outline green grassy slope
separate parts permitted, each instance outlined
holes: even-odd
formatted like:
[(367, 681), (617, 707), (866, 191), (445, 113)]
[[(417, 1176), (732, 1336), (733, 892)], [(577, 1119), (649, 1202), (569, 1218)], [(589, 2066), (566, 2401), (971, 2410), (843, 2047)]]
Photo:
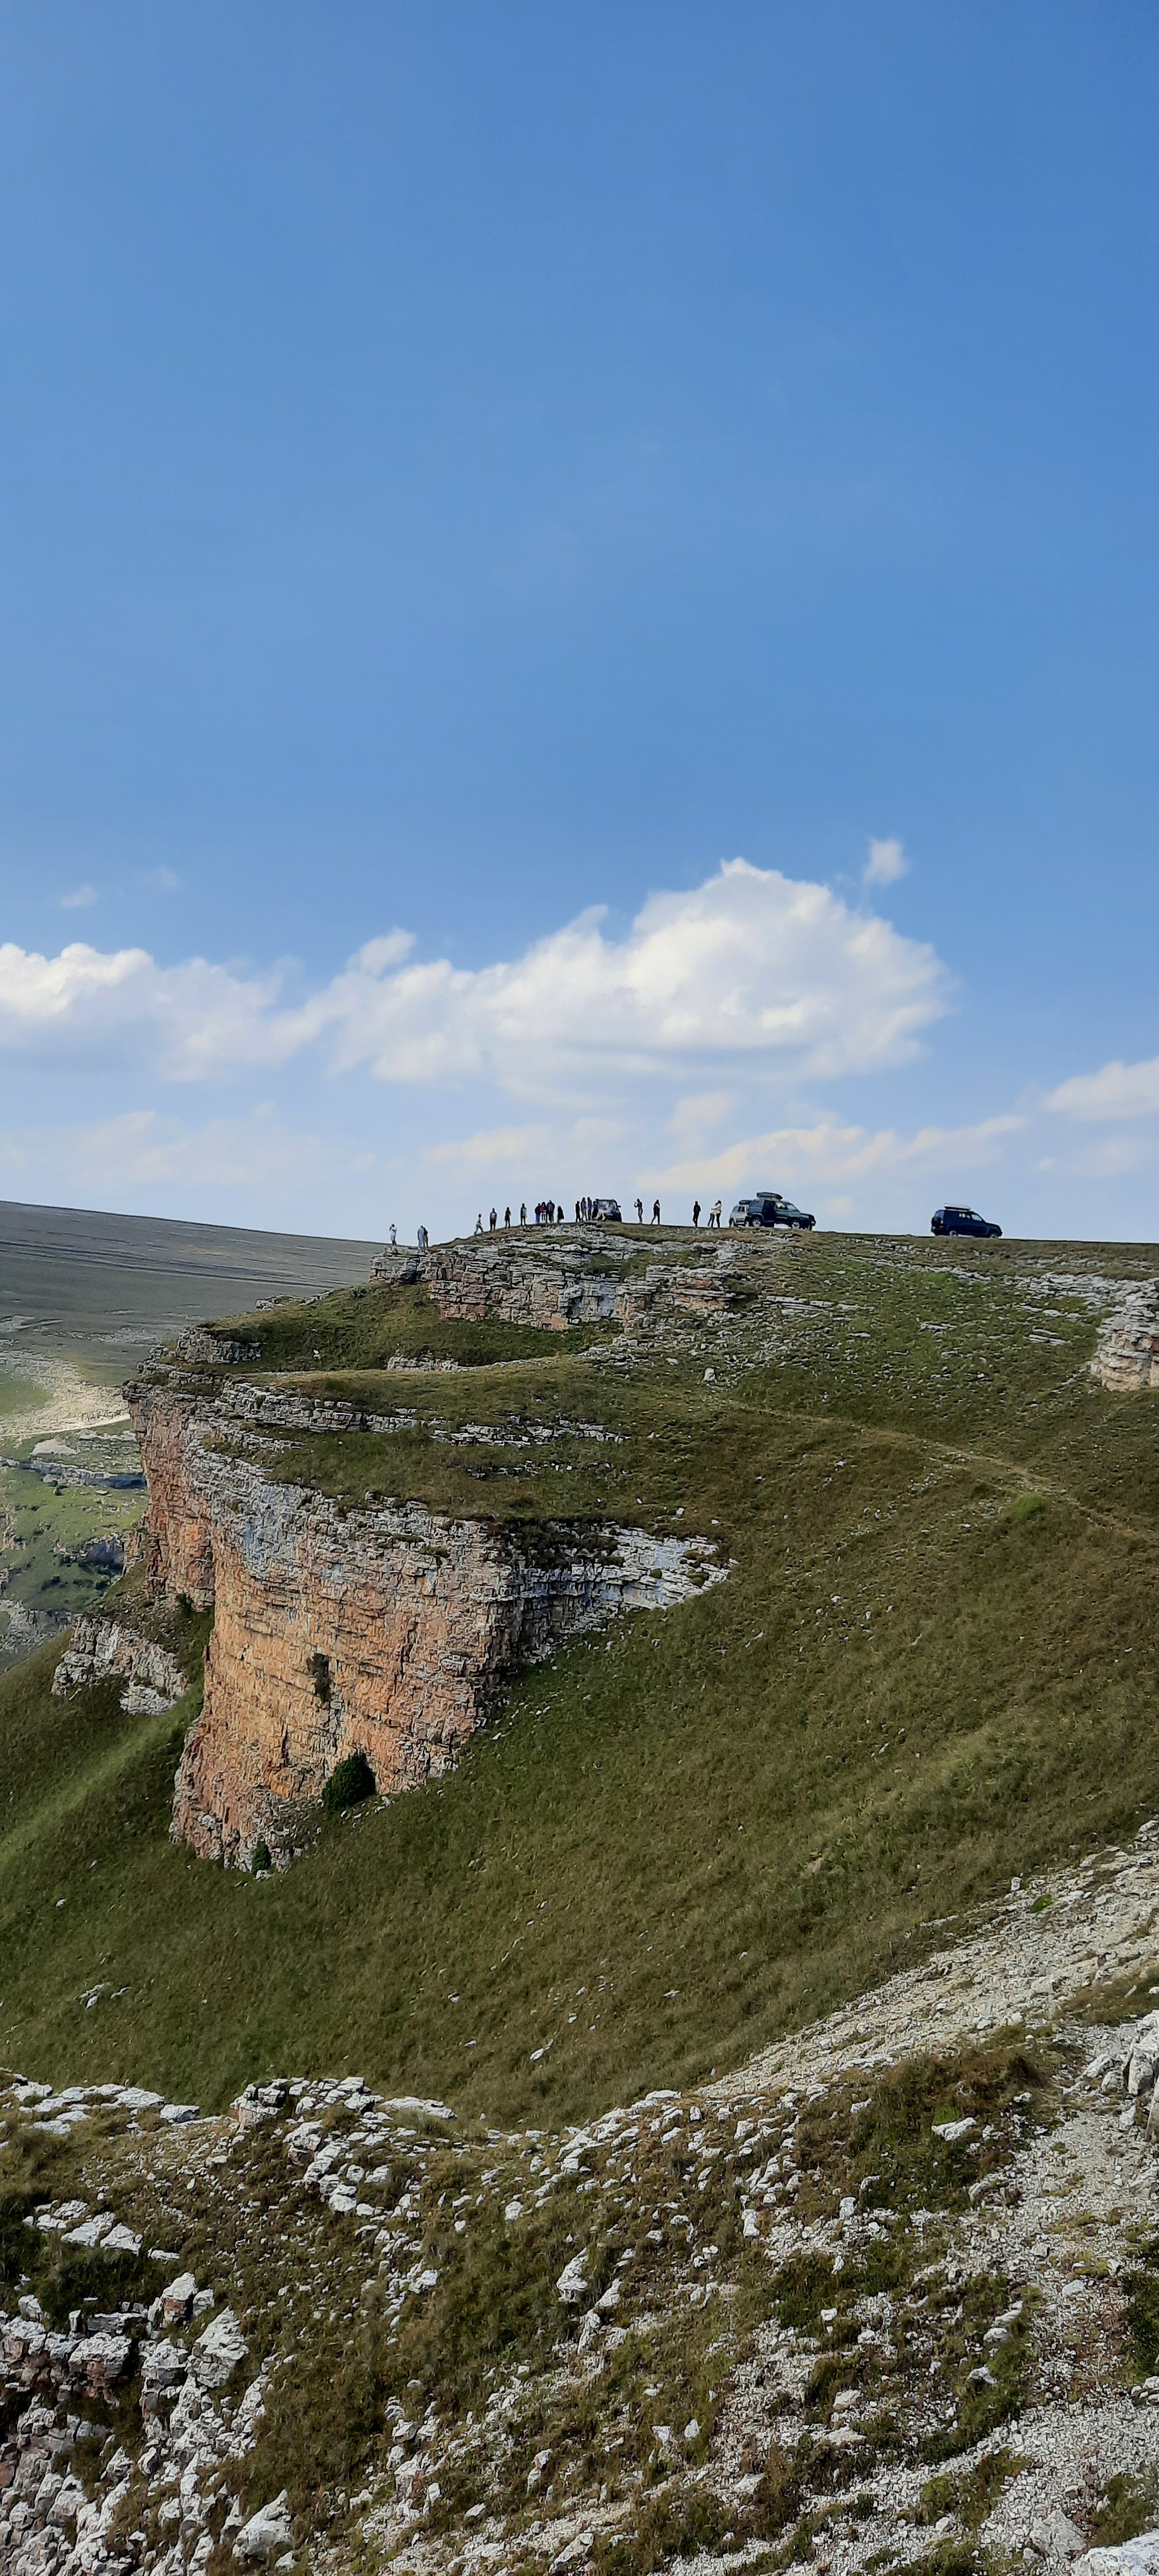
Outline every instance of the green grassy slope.
[[(489, 1319), (467, 1325), (443, 1319), (422, 1286), (358, 1285), (315, 1302), (280, 1301), (269, 1311), (218, 1319), (209, 1328), (224, 1340), (239, 1338), (254, 1352), (265, 1370), (309, 1370), (317, 1361), (328, 1367), (377, 1369), (392, 1358), (452, 1359), (465, 1368), (557, 1353), (561, 1336), (552, 1330)], [(607, 1336), (605, 1326), (588, 1326), (567, 1333), (569, 1345), (584, 1347)]]
[[(198, 1862), (167, 1839), (172, 1773), (191, 1706), (158, 1720), (122, 1717), (111, 1694), (52, 1700), (50, 1651), (0, 1684), (0, 2056), (49, 2078), (134, 2076), (210, 2105), (270, 2070), (354, 2069), (392, 2089), (441, 2092), (465, 2113), (557, 2120), (651, 2084), (695, 2080), (875, 1979), (943, 1919), (1074, 1844), (1124, 1832), (1159, 1806), (1159, 1410), (1150, 1398), (1109, 1398), (1090, 1380), (1091, 1316), (1065, 1291), (1031, 1296), (1035, 1267), (1153, 1269), (1156, 1257), (1015, 1246), (987, 1253), (820, 1239), (755, 1252), (754, 1292), (704, 1377), (702, 1354), (615, 1370), (574, 1353), (444, 1381), (381, 1380), (383, 1411), (405, 1398), (421, 1422), (400, 1439), (296, 1440), (285, 1465), (338, 1492), (425, 1491), (440, 1505), (522, 1519), (600, 1514), (714, 1536), (733, 1565), (729, 1580), (678, 1611), (629, 1618), (520, 1678), (500, 1720), (445, 1782), (324, 1826), (315, 1850), (283, 1878), (257, 1881)], [(599, 1421), (618, 1438), (508, 1454), (432, 1440), (431, 1425), (518, 1415)]]

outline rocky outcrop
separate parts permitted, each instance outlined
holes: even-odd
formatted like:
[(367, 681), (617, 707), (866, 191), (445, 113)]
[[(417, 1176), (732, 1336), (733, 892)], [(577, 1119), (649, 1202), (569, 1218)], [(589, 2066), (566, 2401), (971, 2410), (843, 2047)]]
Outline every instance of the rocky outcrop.
[(215, 1609), (202, 1708), (177, 1773), (173, 1831), (204, 1856), (247, 1864), (259, 1839), (282, 1861), (294, 1848), (301, 1802), (316, 1800), (340, 1759), (361, 1751), (382, 1794), (415, 1786), (450, 1769), (462, 1742), (487, 1720), (510, 1673), (566, 1637), (630, 1608), (671, 1606), (720, 1576), (712, 1543), (605, 1525), (575, 1530), (562, 1523), (521, 1544), (494, 1523), (438, 1515), (418, 1501), (352, 1507), (272, 1477), (259, 1454), (239, 1454), (235, 1389), (211, 1398), (174, 1372), (129, 1390), (151, 1490), (146, 1560), (150, 1589)]
[(373, 1267), (372, 1279), (395, 1285), (424, 1284), (442, 1317), (465, 1322), (495, 1320), (559, 1331), (612, 1322), (628, 1335), (679, 1317), (713, 1321), (725, 1315), (739, 1247), (727, 1241), (689, 1253), (684, 1243), (672, 1244), (682, 1257), (641, 1265), (638, 1248), (594, 1229), (568, 1228), (565, 1234), (503, 1234), (437, 1246), (424, 1253), (386, 1250)]
[(168, 1649), (109, 1618), (83, 1616), (74, 1621), (65, 1650), (58, 1661), (52, 1684), (53, 1695), (65, 1695), (73, 1689), (119, 1679), (125, 1683), (119, 1704), (125, 1712), (141, 1714), (162, 1714), (182, 1696), (190, 1684), (175, 1656)]
[[(1159, 2377), (1151, 2373), (1157, 2016), (1120, 2023), (1123, 1970), (1152, 1958), (1159, 1866), (1154, 1829), (1012, 1890), (953, 1942), (710, 2086), (652, 2089), (563, 2130), (545, 2116), (506, 2132), (431, 2099), (383, 2092), (358, 2073), (257, 2079), (218, 2117), (125, 2084), (48, 2086), (0, 2075), (6, 2154), (38, 2178), (11, 2218), (26, 2269), (0, 2306), (0, 2576), (206, 2576), (216, 2568), (388, 2565), (430, 2576), (647, 2564), (658, 2522), (700, 2567), (811, 2561), (844, 2576), (972, 2565), (1091, 2576), (1156, 2576), (1155, 2470)], [(294, 2452), (322, 2461), (336, 2351), (365, 2410), (355, 2474), (283, 2486)], [(509, 2344), (497, 2354), (492, 2330), (498, 2266), (515, 2278)], [(490, 2370), (487, 2406), (445, 2354)], [(709, 2407), (691, 2373), (707, 2346), (713, 2369)], [(490, 2298), (474, 2312), (464, 2293), (483, 2279)], [(543, 1997), (546, 2033), (563, 2005)], [(91, 2294), (69, 2307), (82, 2268)]]
[(1118, 1303), (1102, 1329), (1091, 1371), (1105, 1387), (1117, 1393), (1159, 1389), (1159, 1279), (1135, 1287)]

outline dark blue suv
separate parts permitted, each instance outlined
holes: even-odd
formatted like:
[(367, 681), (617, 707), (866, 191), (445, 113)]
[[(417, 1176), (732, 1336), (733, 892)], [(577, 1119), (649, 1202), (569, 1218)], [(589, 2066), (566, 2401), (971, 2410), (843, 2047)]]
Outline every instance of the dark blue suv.
[(986, 1220), (971, 1208), (958, 1205), (947, 1205), (937, 1210), (931, 1221), (931, 1231), (935, 1236), (954, 1235), (966, 1235), (985, 1238), (1001, 1238), (1002, 1230), (998, 1224)]

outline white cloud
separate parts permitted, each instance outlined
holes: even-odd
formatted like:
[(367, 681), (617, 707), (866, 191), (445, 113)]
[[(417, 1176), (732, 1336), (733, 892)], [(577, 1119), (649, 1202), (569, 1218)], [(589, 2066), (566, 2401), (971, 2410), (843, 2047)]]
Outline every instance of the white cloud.
[(783, 1185), (803, 1186), (861, 1180), (870, 1175), (891, 1174), (918, 1167), (948, 1168), (955, 1173), (992, 1164), (998, 1157), (1004, 1139), (1024, 1131), (1029, 1121), (1018, 1113), (1006, 1113), (960, 1128), (926, 1125), (907, 1137), (893, 1128), (875, 1130), (822, 1118), (809, 1127), (786, 1127), (750, 1137), (700, 1161), (678, 1163), (648, 1174), (648, 1187), (724, 1190)]
[(85, 1204), (94, 1192), (112, 1195), (114, 1204), (124, 1204), (124, 1194), (168, 1190), (260, 1193), (264, 1200), (330, 1182), (340, 1161), (351, 1171), (366, 1167), (366, 1155), (336, 1153), (334, 1141), (289, 1128), (263, 1103), (245, 1116), (222, 1116), (195, 1127), (150, 1109), (134, 1110), (91, 1124), (0, 1134), (0, 1170), (15, 1177), (33, 1173), (86, 1194), (77, 1204)]
[(74, 910), (85, 908), (95, 903), (98, 899), (97, 889), (90, 884), (86, 883), (61, 896), (59, 900), (59, 909)]
[(699, 1149), (706, 1149), (709, 1138), (738, 1107), (735, 1093), (724, 1090), (713, 1090), (682, 1097), (676, 1104), (668, 1123), (668, 1130), (682, 1152), (692, 1153)]
[(1150, 1116), (1159, 1113), (1159, 1057), (1132, 1065), (1113, 1060), (1094, 1074), (1071, 1077), (1048, 1095), (1044, 1107), (1080, 1120), (1097, 1121)]
[(432, 1164), (458, 1167), (466, 1171), (516, 1163), (524, 1156), (539, 1152), (548, 1143), (551, 1131), (544, 1124), (520, 1127), (508, 1127), (479, 1132), (463, 1139), (445, 1141), (429, 1149), (427, 1158)]
[(871, 839), (869, 843), (869, 854), (863, 873), (863, 882), (868, 885), (887, 886), (897, 882), (909, 872), (909, 864), (901, 840), (896, 838)]
[(519, 959), (470, 972), (445, 961), (409, 964), (385, 978), (368, 971), (365, 951), (312, 1007), (319, 1029), (330, 1024), (338, 1064), (367, 1063), (385, 1080), (446, 1082), (488, 1075), (510, 1092), (585, 1089), (608, 1078), (667, 1072), (696, 1062), (774, 1066), (822, 1077), (901, 1064), (915, 1053), (920, 1032), (948, 1008), (948, 978), (934, 951), (850, 910), (828, 888), (734, 860), (694, 891), (651, 896), (621, 941), (605, 936), (602, 912), (593, 910), (537, 943)]
[(397, 930), (367, 943), (331, 982), (287, 1008), (285, 969), (252, 974), (197, 958), (162, 968), (141, 948), (106, 954), (76, 942), (50, 960), (8, 944), (0, 949), (0, 1047), (64, 1063), (77, 1058), (148, 1064), (170, 1079), (189, 1080), (282, 1063), (321, 1043), (335, 1072), (365, 1066), (386, 1082), (444, 1086), (489, 1081), (512, 1096), (588, 1098), (628, 1079), (698, 1068), (830, 1078), (902, 1065), (918, 1051), (921, 1033), (949, 1008), (949, 977), (933, 949), (851, 910), (824, 885), (753, 868), (738, 858), (696, 890), (652, 895), (620, 941), (605, 935), (602, 910), (589, 911), (510, 961), (465, 970), (444, 959), (413, 962), (411, 934)]

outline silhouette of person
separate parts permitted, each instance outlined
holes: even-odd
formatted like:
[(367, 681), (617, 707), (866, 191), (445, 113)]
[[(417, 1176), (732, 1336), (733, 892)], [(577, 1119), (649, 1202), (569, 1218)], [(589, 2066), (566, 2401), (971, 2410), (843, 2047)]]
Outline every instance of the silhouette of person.
[(642, 1199), (638, 1196), (635, 1203), (637, 1218), (637, 1222), (642, 1225), (644, 1221), (644, 1211)]
[(661, 1220), (660, 1202), (658, 1196), (654, 1201), (652, 1216), (652, 1223), (658, 1226)]
[(698, 1228), (700, 1215), (700, 1204), (698, 1200), (694, 1200), (692, 1212), (692, 1224), (694, 1229)]

